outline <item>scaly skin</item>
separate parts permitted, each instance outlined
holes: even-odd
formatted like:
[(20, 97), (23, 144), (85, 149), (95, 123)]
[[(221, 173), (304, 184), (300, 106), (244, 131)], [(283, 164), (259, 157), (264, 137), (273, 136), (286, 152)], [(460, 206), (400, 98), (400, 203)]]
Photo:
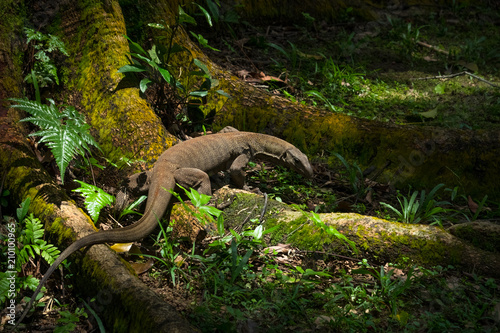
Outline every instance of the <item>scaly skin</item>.
[(91, 245), (105, 243), (124, 243), (137, 241), (149, 235), (156, 227), (158, 222), (163, 216), (171, 203), (172, 194), (167, 190), (174, 190), (176, 183), (186, 188), (192, 187), (205, 194), (211, 194), (209, 175), (224, 170), (229, 170), (233, 182), (241, 188), (244, 184), (244, 170), (249, 160), (255, 157), (263, 158), (281, 165), (287, 166), (308, 177), (312, 176), (313, 172), (307, 157), (294, 146), (285, 141), (269, 135), (245, 132), (228, 132), (194, 138), (176, 145), (167, 150), (160, 156), (153, 169), (146, 208), (143, 216), (134, 224), (123, 228), (96, 232), (79, 239), (66, 248), (49, 268), (41, 280), (31, 299), (16, 325), (23, 320), (44, 284), (60, 263), (77, 250)]

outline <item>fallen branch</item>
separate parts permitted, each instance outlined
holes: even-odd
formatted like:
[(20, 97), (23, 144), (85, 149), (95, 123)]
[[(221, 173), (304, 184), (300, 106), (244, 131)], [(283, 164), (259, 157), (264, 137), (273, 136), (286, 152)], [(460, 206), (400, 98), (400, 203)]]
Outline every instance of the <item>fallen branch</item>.
[(463, 75), (468, 75), (481, 81), (489, 85), (493, 86), (500, 89), (500, 85), (498, 85), (487, 80), (481, 77), (466, 71), (462, 72), (448, 75), (442, 75), (430, 77), (418, 78), (412, 78), (412, 80), (421, 80), (440, 79), (444, 79), (451, 78)]
[(417, 44), (422, 46), (425, 47), (429, 48), (437, 52), (447, 55), (449, 55), (449, 52), (440, 48), (436, 46), (431, 45), (420, 41), (417, 41)]

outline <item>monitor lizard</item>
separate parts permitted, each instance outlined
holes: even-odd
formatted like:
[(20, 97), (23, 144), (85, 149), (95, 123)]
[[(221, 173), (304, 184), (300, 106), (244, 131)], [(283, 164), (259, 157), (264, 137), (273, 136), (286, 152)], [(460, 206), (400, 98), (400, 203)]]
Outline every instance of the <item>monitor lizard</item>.
[(211, 186), (209, 176), (220, 171), (228, 170), (232, 180), (238, 187), (243, 187), (245, 182), (245, 174), (244, 169), (250, 160), (257, 157), (288, 167), (307, 177), (312, 177), (313, 171), (307, 156), (291, 144), (281, 139), (268, 135), (249, 132), (230, 131), (203, 136), (185, 141), (171, 147), (162, 154), (154, 166), (151, 176), (146, 207), (144, 214), (135, 224), (122, 228), (95, 232), (75, 241), (61, 253), (49, 268), (43, 277), (16, 325), (24, 319), (45, 282), (63, 260), (79, 249), (95, 244), (108, 243), (122, 243), (138, 241), (152, 232), (171, 204), (172, 195), (168, 190), (174, 190), (177, 184), (187, 188), (191, 187), (204, 194), (211, 195)]

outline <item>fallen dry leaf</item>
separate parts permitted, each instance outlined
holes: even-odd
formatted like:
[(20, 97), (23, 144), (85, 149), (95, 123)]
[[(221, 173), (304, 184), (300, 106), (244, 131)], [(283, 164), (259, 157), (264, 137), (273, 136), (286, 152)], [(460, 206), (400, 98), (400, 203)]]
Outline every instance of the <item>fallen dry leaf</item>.
[(151, 258), (149, 258), (147, 262), (143, 263), (132, 263), (130, 264), (131, 266), (134, 270), (137, 275), (139, 275), (147, 271), (153, 266), (154, 262), (155, 261)]
[(124, 253), (129, 251), (133, 244), (134, 243), (116, 243), (110, 247), (117, 253)]
[(479, 206), (478, 205), (478, 204), (473, 201), (470, 195), (468, 197), (468, 206), (471, 211), (471, 212), (475, 214)]

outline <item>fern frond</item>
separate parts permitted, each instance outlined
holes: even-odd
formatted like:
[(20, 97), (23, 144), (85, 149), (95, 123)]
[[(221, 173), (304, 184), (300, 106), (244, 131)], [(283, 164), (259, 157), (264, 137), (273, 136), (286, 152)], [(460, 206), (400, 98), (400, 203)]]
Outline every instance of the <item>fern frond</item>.
[(58, 248), (51, 244), (49, 244), (45, 241), (43, 240), (39, 240), (39, 242), (37, 245), (41, 255), (43, 259), (45, 259), (50, 266), (55, 260), (60, 253), (59, 249)]
[(97, 143), (90, 134), (90, 126), (86, 124), (84, 116), (77, 111), (74, 107), (68, 106), (61, 113), (55, 105), (53, 100), (49, 100), (50, 105), (45, 105), (35, 101), (31, 101), (23, 99), (9, 99), (19, 104), (11, 106), (19, 108), (29, 113), (31, 116), (20, 121), (28, 121), (42, 128), (37, 132), (30, 135), (33, 136), (41, 136), (40, 142), (45, 142), (52, 152), (60, 171), (61, 177), (61, 182), (64, 183), (64, 176), (66, 168), (77, 153), (83, 156), (85, 151), (90, 152), (89, 146), (94, 146), (100, 149)]
[(85, 206), (88, 212), (92, 218), (94, 222), (97, 222), (101, 209), (107, 205), (110, 205), (114, 203), (115, 197), (105, 192), (101, 189), (95, 186), (85, 183), (81, 181), (75, 180), (77, 182), (81, 185), (81, 187), (73, 190), (75, 192), (79, 192), (85, 199)]
[(64, 171), (76, 154), (77, 153), (83, 154), (80, 150), (79, 144), (81, 140), (78, 135), (74, 130), (75, 129), (62, 125), (59, 128), (55, 129), (36, 132), (34, 135), (41, 136), (40, 142), (45, 142), (51, 151), (56, 161), (57, 166), (61, 172), (61, 180), (64, 184)]
[[(29, 289), (33, 291), (38, 287), (39, 281), (38, 279), (30, 275), (26, 277), (20, 281), (21, 287), (20, 289)], [(43, 286), (42, 291), (45, 292), (46, 288), (44, 287)]]
[(2, 303), (3, 304), (7, 298), (10, 285), (8, 278), (10, 278), (10, 274), (5, 272), (0, 272), (0, 303)]
[(38, 126), (43, 129), (48, 129), (57, 128), (60, 124), (61, 113), (56, 108), (52, 100), (50, 105), (42, 104), (31, 100), (11, 98), (10, 100), (19, 104), (10, 106), (12, 107), (21, 109), (29, 113), (32, 117), (25, 118), (19, 121), (24, 122), (28, 121)]

